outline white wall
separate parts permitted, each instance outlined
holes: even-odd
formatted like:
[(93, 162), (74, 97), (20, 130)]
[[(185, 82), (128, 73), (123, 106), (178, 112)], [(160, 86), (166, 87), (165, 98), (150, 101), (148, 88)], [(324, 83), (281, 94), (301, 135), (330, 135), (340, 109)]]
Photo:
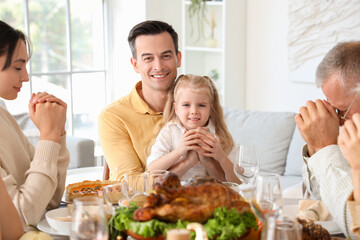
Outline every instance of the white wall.
[(130, 62), (131, 52), (127, 40), (128, 35), (131, 29), (137, 24), (145, 20), (162, 20), (167, 22), (173, 26), (179, 35), (179, 41), (181, 38), (181, 1), (179, 0), (126, 0), (107, 0), (107, 13), (109, 21), (108, 30), (110, 34), (109, 48), (111, 52), (108, 60), (111, 74), (109, 84), (107, 88), (109, 95), (108, 104), (130, 93), (137, 81), (141, 80), (140, 74), (136, 74)]
[(288, 4), (287, 0), (248, 0), (247, 6), (247, 10), (246, 71), (246, 98), (245, 103), (246, 109), (252, 110), (273, 111), (298, 111), (301, 106), (305, 104), (308, 99), (324, 98), (321, 89), (317, 88), (314, 83), (298, 83), (292, 82), (288, 79), (287, 52), (288, 12)]

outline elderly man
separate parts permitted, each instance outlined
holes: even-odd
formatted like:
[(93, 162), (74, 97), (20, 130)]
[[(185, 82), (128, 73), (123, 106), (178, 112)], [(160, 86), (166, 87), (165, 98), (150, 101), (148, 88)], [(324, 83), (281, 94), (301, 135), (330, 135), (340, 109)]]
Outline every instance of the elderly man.
[(339, 133), (339, 127), (356, 112), (360, 112), (360, 98), (354, 90), (356, 86), (360, 83), (360, 42), (346, 42), (338, 44), (328, 52), (317, 68), (316, 77), (317, 86), (321, 88), (327, 100), (307, 101), (306, 106), (300, 107), (300, 112), (295, 118), (297, 125), (302, 136), (307, 143), (303, 149), (303, 157), (304, 161), (303, 174), (303, 178), (307, 189), (314, 198), (322, 200), (342, 230), (344, 234), (349, 235), (350, 231), (349, 228), (351, 220), (346, 203), (348, 198), (351, 193), (353, 188), (350, 171), (350, 167), (337, 144), (337, 140)]

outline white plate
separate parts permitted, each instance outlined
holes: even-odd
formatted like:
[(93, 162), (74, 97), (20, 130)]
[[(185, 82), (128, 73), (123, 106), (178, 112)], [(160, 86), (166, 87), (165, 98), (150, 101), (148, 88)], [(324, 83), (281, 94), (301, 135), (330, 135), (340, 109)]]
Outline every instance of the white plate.
[(57, 231), (51, 228), (48, 223), (46, 219), (44, 219), (40, 221), (37, 226), (39, 230), (40, 230), (51, 235), (70, 236), (67, 231), (67, 233), (62, 231)]
[(333, 235), (334, 234), (338, 234), (342, 233), (342, 232), (335, 221), (316, 221), (313, 223), (321, 225), (324, 228), (328, 230), (329, 234)]
[[(96, 180), (102, 180), (103, 178), (103, 166), (97, 166), (95, 167), (90, 167), (78, 168), (67, 170), (67, 174), (66, 179), (65, 186), (75, 183), (84, 181), (85, 180), (95, 181)], [(62, 198), (62, 202), (67, 203), (72, 203), (72, 201), (65, 201), (65, 190)]]
[(86, 180), (92, 180), (90, 181), (97, 180), (103, 180), (103, 166), (99, 166), (95, 167), (88, 167), (71, 169), (67, 171), (66, 183), (66, 187), (69, 184), (80, 182)]
[[(324, 228), (332, 235), (333, 234), (338, 234), (342, 233), (336, 222), (331, 219), (328, 221), (316, 221), (313, 223), (321, 225)], [(296, 217), (296, 216), (298, 212), (298, 205), (292, 204), (290, 205), (286, 205), (283, 207), (283, 211), (282, 214), (284, 215)]]

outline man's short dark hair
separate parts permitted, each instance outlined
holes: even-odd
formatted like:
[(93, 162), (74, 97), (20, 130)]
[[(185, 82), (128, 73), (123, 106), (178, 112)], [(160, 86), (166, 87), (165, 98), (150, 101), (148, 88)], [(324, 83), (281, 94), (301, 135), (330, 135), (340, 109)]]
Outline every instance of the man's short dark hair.
[(164, 32), (168, 32), (172, 38), (174, 45), (176, 54), (178, 54), (178, 35), (171, 25), (165, 22), (159, 21), (149, 20), (140, 23), (134, 26), (130, 32), (128, 38), (128, 40), (132, 54), (133, 57), (136, 58), (136, 52), (135, 41), (138, 36), (143, 35), (154, 35), (159, 34)]

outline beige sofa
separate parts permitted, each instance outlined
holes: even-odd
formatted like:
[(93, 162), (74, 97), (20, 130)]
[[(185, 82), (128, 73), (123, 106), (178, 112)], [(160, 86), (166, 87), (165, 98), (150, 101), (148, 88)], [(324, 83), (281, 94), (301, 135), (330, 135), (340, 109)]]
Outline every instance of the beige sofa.
[(301, 137), (294, 121), (295, 113), (291, 112), (267, 112), (240, 110), (229, 109), (224, 109), (225, 119), (227, 123), (229, 130), (233, 137), (235, 143), (249, 143), (254, 144), (258, 147), (260, 166), (260, 171), (271, 172), (280, 174), (281, 186), (284, 191), (295, 186), (301, 185), (302, 179), (302, 171), (303, 161), (301, 155), (302, 148), (305, 143)]

